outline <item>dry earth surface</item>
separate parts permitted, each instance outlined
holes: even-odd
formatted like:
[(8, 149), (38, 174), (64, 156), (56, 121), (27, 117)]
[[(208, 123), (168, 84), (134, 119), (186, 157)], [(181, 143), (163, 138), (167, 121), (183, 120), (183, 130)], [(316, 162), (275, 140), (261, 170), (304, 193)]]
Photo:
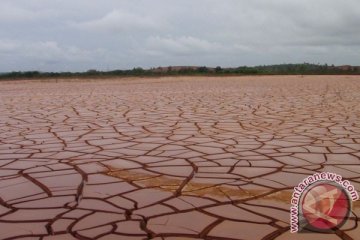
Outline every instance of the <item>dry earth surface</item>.
[(0, 82), (0, 239), (224, 239), (275, 239), (279, 240), (298, 239), (359, 239), (360, 233), (357, 225), (360, 208), (355, 204), (349, 221), (335, 234), (289, 234), (289, 213), (291, 189), (307, 176), (320, 171), (336, 172), (349, 179), (360, 191), (360, 77), (334, 76), (272, 76), (268, 77), (195, 77), (90, 80), (28, 81)]

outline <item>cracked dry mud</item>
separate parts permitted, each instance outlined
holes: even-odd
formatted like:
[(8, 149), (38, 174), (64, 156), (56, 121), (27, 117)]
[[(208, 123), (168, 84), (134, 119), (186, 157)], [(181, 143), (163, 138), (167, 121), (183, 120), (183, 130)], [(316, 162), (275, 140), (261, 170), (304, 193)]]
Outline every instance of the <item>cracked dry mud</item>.
[(289, 230), (289, 213), (291, 189), (307, 176), (320, 171), (330, 171), (343, 175), (360, 191), (360, 77), (332, 76), (268, 77), (231, 77), (217, 78), (193, 77), (80, 81), (20, 81), (0, 83), (0, 239), (235, 239), (330, 239), (359, 239), (360, 233), (357, 225), (360, 208), (355, 204), (349, 221), (333, 235), (305, 234), (290, 235)]

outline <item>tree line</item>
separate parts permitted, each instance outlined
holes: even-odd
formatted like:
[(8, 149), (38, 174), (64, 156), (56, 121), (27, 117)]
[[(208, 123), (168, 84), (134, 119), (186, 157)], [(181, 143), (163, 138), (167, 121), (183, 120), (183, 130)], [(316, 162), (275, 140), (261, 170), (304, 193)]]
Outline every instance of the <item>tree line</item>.
[(111, 77), (148, 76), (170, 76), (193, 75), (338, 75), (356, 75), (360, 74), (360, 67), (354, 66), (338, 66), (323, 64), (316, 64), (305, 63), (301, 64), (289, 64), (267, 65), (249, 67), (247, 66), (242, 66), (234, 68), (223, 68), (219, 66), (214, 68), (207, 67), (203, 66), (199, 67), (188, 66), (180, 67), (163, 67), (147, 69), (139, 68), (135, 68), (128, 70), (123, 70), (101, 71), (93, 69), (83, 72), (52, 72), (30, 71), (18, 71), (3, 73), (0, 74), (0, 79), (27, 79), (50, 78), (61, 78), (102, 77)]

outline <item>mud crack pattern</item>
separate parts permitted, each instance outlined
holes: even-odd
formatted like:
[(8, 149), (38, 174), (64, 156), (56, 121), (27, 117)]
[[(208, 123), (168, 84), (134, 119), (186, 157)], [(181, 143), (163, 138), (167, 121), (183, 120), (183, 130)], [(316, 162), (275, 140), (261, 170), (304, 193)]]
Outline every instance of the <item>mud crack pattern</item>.
[(360, 190), (360, 77), (329, 76), (317, 77), (275, 77), (268, 77), (123, 79), (108, 80), (43, 82), (35, 81), (1, 82), (0, 88), (0, 239), (213, 239), (356, 239), (360, 233), (357, 227), (360, 210), (355, 202), (350, 221), (333, 235), (290, 235), (289, 230), (289, 213), (291, 189), (307, 176), (320, 171), (330, 171), (340, 174)]

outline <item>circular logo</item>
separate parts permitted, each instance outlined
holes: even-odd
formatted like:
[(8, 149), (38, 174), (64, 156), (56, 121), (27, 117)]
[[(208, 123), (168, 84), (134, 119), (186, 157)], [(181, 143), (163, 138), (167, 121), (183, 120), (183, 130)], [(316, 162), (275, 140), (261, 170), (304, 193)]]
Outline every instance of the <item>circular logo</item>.
[(344, 189), (339, 186), (335, 184), (323, 182), (310, 187), (305, 193), (302, 200), (301, 208), (304, 219), (307, 221), (309, 229), (322, 232), (331, 230), (335, 228), (340, 228), (345, 222), (349, 216), (351, 203), (349, 198)]

